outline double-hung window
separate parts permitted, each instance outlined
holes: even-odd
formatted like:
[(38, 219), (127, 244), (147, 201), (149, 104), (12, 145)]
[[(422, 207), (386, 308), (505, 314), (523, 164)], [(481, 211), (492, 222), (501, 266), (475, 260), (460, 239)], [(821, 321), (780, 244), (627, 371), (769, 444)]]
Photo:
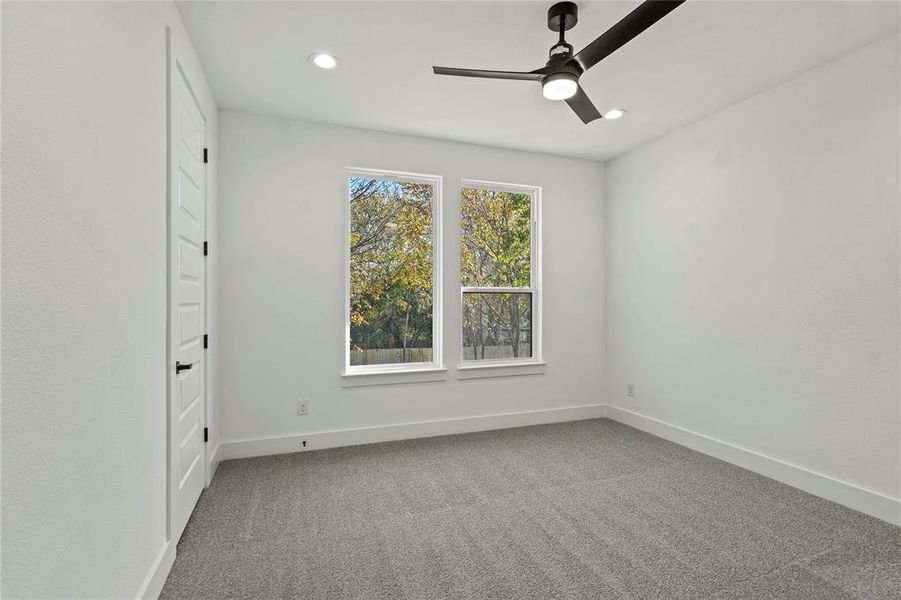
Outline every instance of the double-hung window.
[(441, 367), (440, 254), (440, 177), (350, 168), (348, 175), (346, 250), (346, 340), (345, 373), (352, 374), (406, 371)]
[(461, 196), (461, 250), (462, 352), (463, 366), (541, 362), (540, 291), (540, 230), (539, 223), (540, 189), (535, 187), (464, 180)]

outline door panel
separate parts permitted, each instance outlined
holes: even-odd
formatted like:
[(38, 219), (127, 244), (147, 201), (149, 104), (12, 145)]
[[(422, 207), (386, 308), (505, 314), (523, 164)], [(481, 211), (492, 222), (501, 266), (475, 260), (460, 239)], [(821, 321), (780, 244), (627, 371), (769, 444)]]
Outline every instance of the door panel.
[[(203, 467), (204, 395), (204, 355), (202, 345), (202, 330), (205, 319), (205, 269), (203, 253), (205, 230), (205, 176), (203, 158), (206, 130), (206, 119), (177, 57), (173, 56), (170, 71), (171, 132), (170, 161), (171, 184), (169, 213), (170, 217), (170, 329), (169, 333), (170, 379), (170, 476), (171, 540), (179, 538), (204, 486), (205, 475)], [(176, 374), (176, 363), (192, 366)]]
[(199, 222), (202, 214), (203, 198), (199, 186), (183, 171), (179, 171), (178, 189), (179, 207), (190, 217)]
[(194, 374), (189, 373), (179, 381), (179, 392), (181, 397), (180, 410), (182, 414), (196, 401), (200, 399), (201, 392), (200, 379), (195, 372)]
[(198, 307), (194, 306), (181, 306), (182, 310), (180, 314), (180, 324), (181, 340), (182, 344), (187, 344), (197, 339), (200, 334), (200, 317)]
[(183, 239), (179, 239), (179, 274), (182, 280), (189, 281), (196, 281), (200, 279), (203, 268), (202, 263), (202, 252), (201, 248), (191, 241)]
[(190, 489), (189, 484), (199, 468), (201, 461), (201, 450), (199, 432), (199, 423), (195, 425), (184, 438), (180, 447), (180, 461), (181, 469), (179, 472), (181, 478), (179, 484), (179, 489)]

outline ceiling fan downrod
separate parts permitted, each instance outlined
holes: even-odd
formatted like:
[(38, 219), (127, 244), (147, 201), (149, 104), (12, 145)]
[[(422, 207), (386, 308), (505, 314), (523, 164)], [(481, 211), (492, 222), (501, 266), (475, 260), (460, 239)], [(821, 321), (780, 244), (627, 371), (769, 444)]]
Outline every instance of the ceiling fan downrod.
[(549, 62), (561, 59), (571, 57), (573, 53), (573, 46), (569, 44), (565, 41), (565, 32), (575, 26), (578, 21), (578, 8), (576, 4), (572, 2), (560, 2), (551, 6), (548, 10), (547, 22), (549, 30), (559, 32), (559, 38), (557, 43), (550, 48), (549, 53)]

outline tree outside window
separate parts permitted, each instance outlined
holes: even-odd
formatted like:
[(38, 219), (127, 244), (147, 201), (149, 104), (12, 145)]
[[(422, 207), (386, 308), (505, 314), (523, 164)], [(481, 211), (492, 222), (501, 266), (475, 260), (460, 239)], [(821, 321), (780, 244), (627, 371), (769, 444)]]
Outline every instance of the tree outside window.
[(433, 361), (433, 205), (436, 189), (433, 182), (351, 175), (349, 181), (349, 332), (348, 365), (352, 366), (427, 363)]
[(533, 252), (533, 213), (536, 190), (472, 187), (463, 187), (461, 197), (461, 277), (462, 285), (463, 361), (524, 359), (535, 357), (533, 322), (535, 300)]

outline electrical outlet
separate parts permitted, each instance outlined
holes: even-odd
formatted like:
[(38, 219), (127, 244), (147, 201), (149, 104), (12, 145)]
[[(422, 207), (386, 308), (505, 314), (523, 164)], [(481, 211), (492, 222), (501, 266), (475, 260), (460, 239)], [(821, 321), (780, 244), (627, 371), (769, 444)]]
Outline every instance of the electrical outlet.
[(634, 398), (635, 394), (635, 388), (634, 384), (630, 383), (627, 383), (626, 389), (627, 393), (627, 397)]
[(297, 416), (305, 416), (309, 414), (309, 400), (297, 400)]

